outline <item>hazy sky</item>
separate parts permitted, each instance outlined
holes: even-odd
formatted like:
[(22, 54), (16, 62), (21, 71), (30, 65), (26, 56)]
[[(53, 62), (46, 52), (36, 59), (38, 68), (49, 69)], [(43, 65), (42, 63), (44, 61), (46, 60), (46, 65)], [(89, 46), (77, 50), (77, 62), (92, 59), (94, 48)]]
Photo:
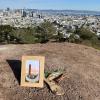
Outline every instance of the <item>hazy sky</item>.
[(75, 10), (73, 9), (78, 10), (96, 10), (100, 11), (100, 0), (0, 0), (0, 8), (8, 8), (6, 7), (15, 8), (31, 8), (38, 9), (36, 8), (41, 9), (71, 9)]

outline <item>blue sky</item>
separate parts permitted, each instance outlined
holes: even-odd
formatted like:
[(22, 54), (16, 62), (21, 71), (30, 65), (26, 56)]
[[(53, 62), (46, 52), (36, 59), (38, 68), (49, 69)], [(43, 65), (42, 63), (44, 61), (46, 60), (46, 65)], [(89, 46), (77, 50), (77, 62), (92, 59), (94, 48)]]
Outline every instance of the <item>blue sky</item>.
[(0, 0), (0, 8), (8, 8), (6, 7), (15, 8), (31, 8), (38, 9), (36, 8), (41, 9), (66, 9), (81, 10), (95, 10), (100, 11), (100, 0)]
[(39, 72), (39, 66), (40, 68), (39, 61), (37, 60), (28, 60), (26, 63), (26, 73), (28, 73), (29, 69), (29, 64), (31, 64), (31, 68), (32, 66), (31, 71), (32, 72), (34, 72), (34, 70), (38, 72)]

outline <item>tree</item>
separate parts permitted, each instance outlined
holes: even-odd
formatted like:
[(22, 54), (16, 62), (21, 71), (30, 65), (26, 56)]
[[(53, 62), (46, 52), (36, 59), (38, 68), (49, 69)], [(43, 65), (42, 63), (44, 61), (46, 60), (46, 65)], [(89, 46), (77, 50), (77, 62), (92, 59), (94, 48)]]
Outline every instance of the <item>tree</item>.
[(11, 34), (13, 34), (11, 35), (17, 38), (17, 40), (15, 40), (19, 43), (35, 43), (34, 37), (35, 38), (33, 34), (34, 32), (32, 28), (20, 28), (18, 29), (13, 30)]
[(3, 32), (4, 32), (8, 33), (12, 31), (13, 27), (12, 27), (9, 25), (0, 25), (0, 33)]
[(81, 29), (77, 29), (75, 32), (75, 34), (78, 34), (79, 35), (81, 39), (86, 40), (91, 40), (91, 38), (95, 36), (95, 34), (89, 30), (85, 28), (79, 28)]
[(53, 25), (53, 24), (48, 21), (46, 21), (40, 24), (40, 25), (35, 28), (35, 32), (36, 32), (35, 36), (37, 37), (39, 42), (44, 43), (50, 40), (50, 39), (54, 36), (52, 35), (56, 33), (56, 29)]

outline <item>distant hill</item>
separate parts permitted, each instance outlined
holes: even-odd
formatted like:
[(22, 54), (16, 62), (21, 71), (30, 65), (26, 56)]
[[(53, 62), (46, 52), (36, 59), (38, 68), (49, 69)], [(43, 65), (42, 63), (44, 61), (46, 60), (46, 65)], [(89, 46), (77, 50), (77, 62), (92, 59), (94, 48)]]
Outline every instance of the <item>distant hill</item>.
[[(40, 12), (49, 14), (58, 15), (62, 15), (60, 14), (65, 15), (95, 15), (100, 16), (100, 11), (96, 11), (82, 10), (66, 10), (68, 9), (64, 10), (60, 10), (48, 9), (32, 9), (26, 8), (28, 9), (12, 9), (15, 10), (23, 10), (33, 12), (31, 11), (36, 12)], [(4, 10), (5, 9), (0, 9), (0, 12)]]
[(39, 10), (46, 13), (57, 14), (71, 15), (100, 15), (100, 11), (95, 11), (81, 10)]
[(100, 11), (95, 11), (81, 10), (57, 10), (49, 9), (47, 10), (43, 9), (45, 10), (35, 9), (27, 9), (25, 10), (32, 11), (37, 11), (50, 14), (54, 14), (54, 15), (58, 14), (71, 15), (100, 15)]

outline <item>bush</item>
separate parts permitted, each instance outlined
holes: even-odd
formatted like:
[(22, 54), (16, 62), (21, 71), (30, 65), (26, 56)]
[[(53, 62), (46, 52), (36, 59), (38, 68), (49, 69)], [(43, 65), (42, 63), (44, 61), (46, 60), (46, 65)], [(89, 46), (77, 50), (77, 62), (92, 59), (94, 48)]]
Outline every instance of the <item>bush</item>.
[(57, 33), (56, 32), (56, 30), (52, 23), (51, 23), (47, 21), (44, 22), (39, 25), (40, 26), (35, 27), (35, 34), (36, 32), (35, 37), (38, 38), (38, 42), (42, 43), (46, 43), (47, 42), (51, 39), (53, 38), (53, 34)]
[(91, 38), (92, 38), (96, 35), (89, 30), (84, 28), (80, 28), (82, 29), (78, 29), (75, 31), (76, 32), (74, 33), (79, 35), (81, 39), (86, 40), (91, 40)]
[(47, 21), (44, 21), (46, 22), (40, 24), (39, 26), (33, 28), (27, 27), (29, 28), (12, 28), (11, 26), (7, 25), (0, 26), (0, 42), (3, 43), (37, 43), (37, 42), (41, 43), (45, 43), (51, 39), (53, 35), (54, 33), (55, 35), (56, 30), (53, 25), (53, 24)]
[(100, 41), (95, 35), (91, 40), (92, 45), (95, 46), (96, 46), (100, 47)]
[(32, 44), (30, 43), (35, 43), (35, 38), (33, 33), (33, 29), (29, 28), (18, 28), (20, 29), (16, 29), (12, 31), (12, 35), (16, 37), (20, 40), (18, 43), (27, 43), (25, 44), (29, 43)]
[(3, 32), (8, 33), (12, 31), (13, 29), (14, 28), (9, 25), (0, 25), (0, 33)]
[(19, 39), (12, 35), (11, 34), (11, 33), (14, 28), (9, 25), (0, 25), (0, 43), (16, 43), (14, 42), (19, 41)]
[(47, 43), (45, 42), (49, 41), (48, 33), (47, 35), (45, 31), (45, 30), (39, 26), (38, 25), (35, 29), (35, 33), (36, 32), (34, 36), (35, 36), (36, 39), (37, 37), (37, 42), (42, 43)]
[(72, 33), (68, 40), (69, 42), (74, 43), (81, 43), (81, 39), (79, 35), (73, 33), (73, 35)]
[(4, 33), (0, 33), (0, 43), (16, 43), (20, 41), (17, 37), (14, 36), (9, 33), (2, 32)]

